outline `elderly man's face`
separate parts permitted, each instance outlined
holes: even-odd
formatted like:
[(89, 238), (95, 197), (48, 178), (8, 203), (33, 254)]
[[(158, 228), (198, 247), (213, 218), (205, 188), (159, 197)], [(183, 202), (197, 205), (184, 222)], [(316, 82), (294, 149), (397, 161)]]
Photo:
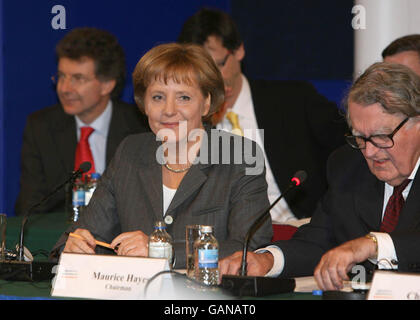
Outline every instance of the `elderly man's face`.
[[(411, 173), (415, 166), (420, 155), (420, 121), (415, 121), (411, 119), (393, 136), (394, 144), (393, 148), (383, 149), (376, 147), (370, 142), (366, 142), (366, 148), (361, 150), (366, 160), (370, 170), (378, 179), (394, 186), (401, 184)], [(353, 102), (349, 102), (348, 111), (353, 131), (353, 135), (368, 137), (378, 134), (390, 134), (404, 119), (404, 115), (389, 114), (385, 112), (381, 105), (377, 103), (367, 106), (360, 105)]]

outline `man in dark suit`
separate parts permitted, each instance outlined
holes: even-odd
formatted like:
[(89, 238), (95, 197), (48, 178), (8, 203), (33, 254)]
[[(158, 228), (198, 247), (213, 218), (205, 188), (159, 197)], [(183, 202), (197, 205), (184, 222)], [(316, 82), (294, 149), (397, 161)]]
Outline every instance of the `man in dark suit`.
[[(24, 214), (31, 207), (68, 178), (69, 174), (80, 165), (76, 149), (84, 128), (92, 127), (93, 131), (87, 138), (92, 160), (92, 172), (102, 173), (112, 157), (119, 143), (129, 134), (146, 131), (143, 117), (138, 109), (117, 99), (124, 85), (125, 73), (125, 62), (124, 53), (116, 38), (108, 32), (92, 28), (81, 28), (70, 31), (58, 44), (56, 50), (58, 61), (58, 71), (54, 80), (57, 86), (57, 93), (60, 103), (35, 112), (28, 117), (24, 133), (21, 155), (21, 168), (20, 191), (15, 206), (16, 215)], [(64, 207), (65, 193), (64, 189), (33, 211), (37, 212), (62, 211)]]
[[(241, 62), (245, 55), (244, 45), (234, 22), (226, 13), (216, 10), (202, 9), (185, 22), (178, 38), (178, 42), (190, 42), (203, 45), (211, 55), (220, 69), (225, 82), (226, 101), (223, 110), (212, 119), (217, 128), (242, 134), (246, 137), (256, 141), (265, 150), (269, 203), (274, 201), (288, 185), (295, 172), (302, 169), (308, 172), (308, 179), (302, 188), (286, 195), (271, 211), (272, 221), (280, 223), (298, 218), (310, 217), (315, 208), (316, 203), (326, 189), (325, 165), (330, 152), (344, 143), (344, 134), (347, 128), (344, 118), (340, 116), (337, 106), (319, 94), (311, 84), (303, 81), (258, 81), (246, 79), (241, 70)], [(238, 116), (239, 128), (229, 119), (232, 114)], [(264, 130), (263, 134), (257, 130)]]
[[(273, 246), (262, 249), (257, 253), (249, 253), (249, 274), (253, 274), (292, 277), (314, 274), (319, 287), (324, 290), (335, 290), (343, 287), (343, 281), (348, 279), (347, 274), (355, 264), (376, 265), (380, 268), (409, 272), (420, 272), (420, 254), (418, 246), (420, 239), (420, 90), (420, 78), (411, 70), (401, 64), (377, 63), (368, 68), (353, 85), (348, 95), (347, 118), (353, 134), (347, 137), (347, 141), (353, 149), (348, 146), (341, 147), (332, 154), (328, 162), (328, 175), (329, 189), (319, 203), (310, 223), (301, 227), (291, 240), (274, 242)], [(221, 273), (236, 273), (240, 264), (241, 253), (238, 252), (221, 262)]]

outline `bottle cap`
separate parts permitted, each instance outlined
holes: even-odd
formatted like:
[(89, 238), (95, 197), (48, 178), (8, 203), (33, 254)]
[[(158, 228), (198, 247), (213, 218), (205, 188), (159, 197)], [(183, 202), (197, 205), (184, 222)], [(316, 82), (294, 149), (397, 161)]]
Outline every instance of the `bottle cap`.
[(213, 230), (213, 226), (209, 226), (203, 225), (200, 227), (200, 231), (204, 233), (211, 233)]
[(154, 228), (157, 229), (161, 229), (166, 228), (166, 224), (162, 221), (156, 221), (155, 224)]
[(312, 295), (318, 296), (322, 296), (323, 292), (322, 290), (313, 290), (312, 293)]

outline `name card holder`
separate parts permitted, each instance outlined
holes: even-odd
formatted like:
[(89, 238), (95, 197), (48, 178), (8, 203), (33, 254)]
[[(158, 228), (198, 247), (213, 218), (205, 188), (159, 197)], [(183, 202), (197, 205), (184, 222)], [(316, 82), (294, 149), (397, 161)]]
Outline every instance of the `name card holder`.
[(420, 274), (403, 273), (390, 271), (375, 271), (367, 299), (370, 300), (420, 300)]
[[(56, 276), (53, 280), (52, 296), (59, 297), (87, 298), (98, 299), (125, 300), (135, 300), (144, 298), (144, 290), (147, 283), (156, 273), (170, 269), (167, 259), (101, 255), (95, 255), (68, 253), (63, 253), (60, 258)], [(156, 278), (148, 288), (147, 295), (158, 295), (162, 285), (162, 279), (166, 276), (162, 276)]]

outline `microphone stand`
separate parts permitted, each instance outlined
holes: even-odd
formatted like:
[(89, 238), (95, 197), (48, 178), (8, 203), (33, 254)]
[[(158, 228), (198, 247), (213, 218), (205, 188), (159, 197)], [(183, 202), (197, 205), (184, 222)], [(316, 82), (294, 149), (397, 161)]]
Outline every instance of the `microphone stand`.
[(45, 262), (36, 262), (32, 261), (30, 262), (24, 261), (24, 230), (29, 217), (33, 210), (38, 207), (53, 196), (69, 182), (74, 183), (74, 180), (84, 173), (89, 171), (91, 167), (90, 162), (85, 162), (80, 165), (79, 169), (73, 172), (67, 180), (55, 188), (52, 192), (47, 195), (40, 201), (29, 208), (26, 212), (22, 220), (19, 239), (19, 242), (17, 250), (17, 260), (0, 261), (0, 279), (9, 280), (33, 281), (50, 280), (52, 277), (52, 267), (57, 263)]
[(82, 170), (78, 169), (77, 171), (73, 171), (69, 179), (68, 179), (63, 183), (56, 187), (52, 192), (47, 195), (40, 201), (28, 209), (22, 220), (22, 222), (20, 232), (18, 251), (18, 261), (23, 261), (24, 259), (24, 229), (29, 217), (33, 210), (41, 205), (49, 199), (65, 186), (68, 182), (73, 183), (79, 177), (80, 177), (83, 172)]
[(305, 171), (298, 171), (291, 180), (291, 182), (284, 192), (270, 205), (268, 209), (264, 209), (252, 225), (246, 235), (243, 247), (240, 275), (239, 276), (231, 275), (224, 275), (222, 278), (222, 287), (235, 295), (262, 296), (269, 294), (290, 292), (294, 290), (295, 286), (295, 279), (268, 278), (264, 277), (248, 277), (247, 274), (247, 260), (246, 262), (249, 242), (252, 236), (267, 217), (270, 211), (288, 192), (301, 184), (305, 180), (307, 175)]
[(247, 233), (245, 239), (243, 247), (242, 261), (241, 266), (241, 270), (240, 275), (243, 276), (247, 276), (247, 262), (246, 260), (249, 243), (250, 239), (254, 233), (260, 226), (261, 223), (266, 219), (268, 215), (266, 214), (270, 212), (270, 211), (278, 202), (280, 200), (284, 197), (283, 196), (289, 192), (289, 190), (293, 189), (295, 186), (292, 182), (288, 187), (285, 192), (284, 192), (272, 203), (268, 209), (264, 209), (262, 213), (253, 224), (250, 229)]

